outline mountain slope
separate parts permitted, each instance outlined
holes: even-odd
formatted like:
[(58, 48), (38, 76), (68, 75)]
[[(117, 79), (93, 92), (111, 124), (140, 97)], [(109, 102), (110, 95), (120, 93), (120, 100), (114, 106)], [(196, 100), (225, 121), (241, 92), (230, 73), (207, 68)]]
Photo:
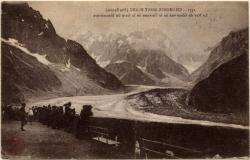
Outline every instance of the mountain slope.
[(191, 80), (196, 82), (196, 83), (205, 78), (209, 76), (209, 74), (213, 72), (216, 68), (225, 63), (247, 52), (248, 52), (248, 28), (235, 32), (231, 32), (229, 35), (222, 39), (222, 41), (212, 50), (210, 55), (205, 63), (199, 68), (190, 75)]
[(155, 82), (151, 79), (141, 71), (141, 70), (131, 63), (124, 61), (122, 62), (109, 64), (109, 65), (105, 67), (106, 70), (112, 73), (118, 77), (123, 83), (128, 84), (140, 84), (142, 83), (148, 85), (153, 85), (154, 83)]
[(188, 103), (196, 108), (201, 111), (219, 113), (236, 113), (245, 115), (241, 118), (248, 117), (249, 103), (249, 97), (248, 93), (249, 89), (248, 82), (249, 82), (248, 73), (248, 54), (244, 52), (244, 54), (224, 64), (219, 67), (207, 78), (201, 81), (196, 85), (194, 87), (190, 93)]
[[(9, 4), (5, 2), (2, 5), (2, 60), (3, 86), (2, 95), (7, 97), (15, 99), (15, 102), (29, 99), (33, 96), (41, 96), (40, 92), (43, 91), (45, 93), (54, 92), (51, 94), (63, 95), (67, 95), (99, 93), (105, 93), (117, 90), (122, 89), (123, 85), (115, 76), (107, 72), (96, 64), (95, 60), (92, 59), (81, 45), (74, 41), (69, 40), (65, 40), (56, 34), (56, 32), (50, 20), (44, 20), (42, 16), (39, 12), (34, 10), (26, 3), (13, 3)], [(16, 96), (7, 89), (11, 86), (12, 90), (20, 96)], [(11, 100), (6, 100), (6, 103), (11, 103)], [(12, 74), (8, 73), (11, 69)], [(10, 78), (14, 81), (9, 81)]]
[[(52, 71), (48, 70), (47, 66), (43, 65), (35, 60), (35, 58), (28, 55), (24, 53), (20, 50), (14, 47), (10, 46), (5, 43), (2, 43), (2, 67), (3, 65), (2, 72), (2, 92), (3, 90), (2, 99), (3, 102), (11, 102), (16, 103), (24, 100), (24, 96), (20, 90), (20, 89), (41, 90), (45, 91), (48, 90), (52, 90), (53, 88), (57, 89), (61, 86), (61, 82), (58, 78)], [(23, 76), (28, 75), (30, 76)]]

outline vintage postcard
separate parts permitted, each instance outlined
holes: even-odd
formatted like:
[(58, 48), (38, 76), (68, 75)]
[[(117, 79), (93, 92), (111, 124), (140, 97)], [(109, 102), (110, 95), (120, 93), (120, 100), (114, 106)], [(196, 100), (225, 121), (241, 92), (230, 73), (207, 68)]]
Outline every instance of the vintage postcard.
[(26, 1), (1, 1), (1, 159), (147, 159), (236, 158), (249, 158), (249, 16), (248, 1), (184, 1)]

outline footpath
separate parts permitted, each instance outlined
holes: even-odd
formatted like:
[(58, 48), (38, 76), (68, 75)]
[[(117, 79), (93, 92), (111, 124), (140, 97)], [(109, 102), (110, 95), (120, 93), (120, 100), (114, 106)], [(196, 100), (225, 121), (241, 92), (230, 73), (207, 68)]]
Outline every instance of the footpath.
[[(79, 159), (95, 159), (100, 158), (104, 159), (115, 158), (125, 158), (118, 154), (118, 152), (116, 156), (114, 151), (112, 154), (103, 151), (106, 148), (101, 145), (93, 145), (90, 141), (86, 140), (82, 140), (76, 139), (73, 135), (62, 130), (52, 129), (48, 127), (37, 122), (33, 122), (32, 125), (29, 122), (25, 127), (26, 132), (20, 130), (20, 121), (14, 121), (10, 122), (3, 122), (1, 130), (2, 130), (2, 134), (1, 138), (2, 144), (2, 158), (17, 159)], [(104, 152), (99, 152), (101, 150)]]

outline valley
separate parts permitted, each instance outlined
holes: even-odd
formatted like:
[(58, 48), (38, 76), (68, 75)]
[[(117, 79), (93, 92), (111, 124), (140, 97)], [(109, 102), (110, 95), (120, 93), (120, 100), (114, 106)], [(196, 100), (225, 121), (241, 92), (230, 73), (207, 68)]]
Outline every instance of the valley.
[[(125, 119), (138, 121), (159, 122), (169, 123), (194, 124), (209, 126), (219, 126), (246, 129), (249, 127), (245, 126), (247, 122), (237, 118), (237, 116), (229, 116), (221, 114), (213, 114), (198, 112), (186, 106), (185, 107), (183, 94), (184, 94), (188, 91), (183, 88), (164, 87), (150, 86), (138, 86), (134, 85), (132, 86), (127, 86), (130, 88), (128, 93), (108, 95), (79, 96), (69, 97), (64, 97), (41, 100), (35, 100), (33, 103), (32, 101), (28, 103), (28, 107), (48, 105), (48, 104), (52, 105), (60, 106), (68, 102), (72, 102), (72, 108), (75, 108), (77, 114), (79, 114), (82, 108), (82, 106), (87, 104), (93, 106), (94, 117), (101, 117), (121, 119)], [(148, 94), (151, 98), (151, 102), (148, 100), (142, 100), (138, 98), (144, 94)], [(165, 96), (165, 101), (159, 101), (160, 97), (155, 95), (160, 93)]]
[[(1, 49), (1, 109), (3, 140), (6, 153), (11, 152), (10, 156), (21, 156), (25, 159), (42, 157), (49, 158), (112, 158), (221, 158), (244, 157), (248, 156), (249, 147), (248, 142), (249, 136), (249, 40), (248, 17), (248, 3), (192, 2), (123, 2), (38, 2), (2, 2)], [(192, 18), (183, 13), (176, 13), (184, 10), (194, 14)], [(26, 129), (26, 122), (35, 120), (34, 126), (29, 122)], [(165, 18), (157, 17), (161, 11)], [(16, 146), (21, 151), (15, 151)]]
[(196, 65), (204, 60), (203, 54), (193, 53), (184, 54), (166, 33), (158, 29), (150, 29), (142, 31), (135, 31), (126, 35), (118, 33), (104, 34), (96, 34), (89, 32), (72, 36), (73, 40), (63, 38), (58, 35), (50, 19), (44, 19), (40, 12), (33, 9), (26, 3), (21, 4), (3, 4), (3, 33), (1, 38), (3, 55), (2, 72), (3, 77), (2, 100), (3, 105), (12, 104), (16, 105), (25, 101), (30, 107), (36, 105), (60, 105), (71, 100), (78, 114), (83, 104), (93, 104), (94, 115), (101, 117), (123, 118), (128, 119), (158, 121), (178, 123), (194, 123), (212, 125), (225, 124), (248, 125), (248, 80), (248, 46), (248, 28), (231, 32), (226, 36), (214, 47), (209, 47), (210, 54), (204, 64), (192, 73), (185, 67), (187, 63)]

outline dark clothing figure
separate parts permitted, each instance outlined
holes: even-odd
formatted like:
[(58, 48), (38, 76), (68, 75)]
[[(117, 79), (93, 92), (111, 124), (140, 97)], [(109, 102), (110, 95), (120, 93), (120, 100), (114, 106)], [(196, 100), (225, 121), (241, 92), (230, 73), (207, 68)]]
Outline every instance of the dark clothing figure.
[(24, 103), (22, 103), (22, 106), (20, 110), (18, 111), (20, 111), (19, 114), (20, 114), (21, 128), (22, 131), (26, 131), (24, 129), (24, 125), (28, 124), (27, 123), (26, 115), (25, 108), (26, 104)]
[(90, 116), (92, 116), (93, 115), (92, 110), (92, 106), (90, 105), (84, 105), (81, 111), (80, 116), (82, 122), (88, 122), (90, 118)]
[(17, 119), (15, 111), (11, 105), (6, 106), (8, 107), (4, 106), (3, 105), (2, 113), (3, 115), (2, 116), (3, 120), (17, 120), (16, 117)]
[(79, 136), (82, 134), (86, 137), (85, 138), (91, 135), (85, 134), (87, 133), (87, 129), (90, 122), (90, 117), (93, 116), (92, 110), (92, 106), (90, 105), (83, 105), (80, 115), (80, 118), (78, 124), (77, 134), (76, 136), (80, 138)]
[(66, 131), (70, 131), (70, 127), (71, 119), (72, 116), (70, 115), (72, 115), (71, 102), (67, 102), (69, 103), (64, 104), (65, 108), (64, 121), (64, 127)]
[[(75, 108), (71, 106), (71, 102), (69, 102), (61, 106), (51, 105), (39, 107), (37, 106), (32, 107), (32, 109), (34, 116), (37, 120), (43, 124), (53, 128), (54, 129), (62, 129), (68, 132), (75, 134), (77, 138), (81, 138), (82, 135), (85, 138), (91, 137), (90, 136), (87, 130), (90, 122), (90, 118), (93, 114), (91, 110), (92, 110), (92, 106), (90, 105), (84, 105), (81, 111), (80, 115), (76, 114)], [(22, 129), (23, 131), (23, 127), (26, 123), (25, 122), (26, 118), (22, 117)], [(26, 114), (24, 108), (23, 108), (19, 111), (25, 114), (24, 115)]]
[(63, 128), (64, 124), (63, 125), (64, 119), (63, 120), (64, 116), (63, 118), (64, 114), (64, 111), (62, 106), (61, 105), (58, 109), (58, 114), (57, 118), (58, 116), (57, 121), (57, 127), (59, 128)]

